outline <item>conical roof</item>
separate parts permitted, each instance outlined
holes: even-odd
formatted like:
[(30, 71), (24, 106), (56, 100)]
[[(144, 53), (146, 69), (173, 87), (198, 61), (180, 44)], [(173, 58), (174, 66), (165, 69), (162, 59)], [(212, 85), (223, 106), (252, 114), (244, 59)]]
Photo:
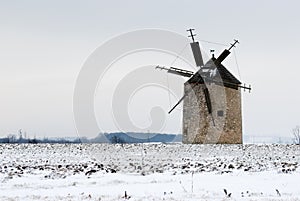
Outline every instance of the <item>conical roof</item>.
[(226, 87), (235, 88), (233, 89), (238, 89), (238, 87), (241, 83), (236, 77), (227, 70), (227, 68), (220, 63), (213, 57), (201, 68), (186, 82), (191, 83), (198, 83), (203, 84), (205, 78), (206, 83), (209, 82), (213, 82), (217, 84), (221, 84)]

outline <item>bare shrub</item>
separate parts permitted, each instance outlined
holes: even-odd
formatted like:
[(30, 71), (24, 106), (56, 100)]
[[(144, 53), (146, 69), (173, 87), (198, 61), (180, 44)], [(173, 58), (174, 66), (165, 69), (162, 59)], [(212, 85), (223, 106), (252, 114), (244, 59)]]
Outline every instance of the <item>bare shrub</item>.
[(292, 133), (293, 131), (293, 142), (296, 144), (300, 145), (300, 126), (296, 126), (293, 130)]

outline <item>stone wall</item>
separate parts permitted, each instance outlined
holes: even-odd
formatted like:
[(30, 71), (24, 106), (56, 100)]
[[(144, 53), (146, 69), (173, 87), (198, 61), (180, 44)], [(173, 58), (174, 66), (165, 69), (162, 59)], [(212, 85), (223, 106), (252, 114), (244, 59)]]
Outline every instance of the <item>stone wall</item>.
[(183, 107), (183, 143), (195, 143), (204, 144), (209, 143), (234, 144), (238, 144), (242, 143), (242, 125), (241, 102), (241, 92), (238, 90), (218, 85), (212, 83), (207, 85), (210, 95), (212, 106), (212, 114), (209, 114), (208, 111), (203, 90), (205, 85), (201, 84), (193, 84), (185, 83), (184, 90), (187, 95), (184, 100)]

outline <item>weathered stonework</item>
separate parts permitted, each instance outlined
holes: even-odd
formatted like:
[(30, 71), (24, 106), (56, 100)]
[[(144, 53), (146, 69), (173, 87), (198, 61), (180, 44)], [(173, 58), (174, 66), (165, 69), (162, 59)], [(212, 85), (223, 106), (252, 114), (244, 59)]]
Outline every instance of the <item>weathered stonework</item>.
[(206, 85), (209, 91), (212, 108), (212, 114), (209, 114), (203, 90), (205, 86), (204, 84), (196, 83), (190, 83), (186, 82), (184, 86), (185, 96), (183, 106), (183, 143), (209, 144), (213, 143), (228, 144), (242, 144), (242, 125), (241, 102), (241, 93), (240, 89), (235, 89), (212, 83)]

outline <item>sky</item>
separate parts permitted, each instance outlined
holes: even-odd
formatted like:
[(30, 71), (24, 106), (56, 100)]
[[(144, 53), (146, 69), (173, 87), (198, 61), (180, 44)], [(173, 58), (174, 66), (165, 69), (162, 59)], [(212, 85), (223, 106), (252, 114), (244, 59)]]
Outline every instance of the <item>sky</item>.
[[(198, 40), (204, 40), (227, 44), (236, 38), (241, 42), (235, 50), (236, 61), (232, 53), (229, 64), (239, 64), (227, 66), (229, 70), (244, 82), (252, 85), (252, 93), (242, 92), (243, 108), (243, 130), (245, 135), (264, 136), (292, 136), (292, 130), (296, 125), (300, 125), (300, 117), (299, 68), (298, 61), (300, 49), (300, 24), (299, 1), (180, 1), (105, 1), (15, 1), (0, 1), (0, 112), (0, 136), (5, 136), (11, 133), (16, 133), (20, 129), (26, 131), (28, 136), (76, 136), (77, 132), (73, 114), (73, 95), (77, 77), (83, 65), (89, 56), (102, 44), (115, 36), (135, 30), (150, 28), (169, 30), (186, 36), (186, 28), (195, 28)], [(179, 125), (166, 127), (165, 132), (180, 132), (180, 111), (174, 120)], [(132, 114), (138, 114), (141, 108), (138, 99), (132, 102)], [(109, 132), (117, 129), (108, 121), (105, 130)], [(201, 47), (210, 48), (208, 44), (202, 42)], [(97, 114), (99, 118), (105, 118), (105, 114)]]

